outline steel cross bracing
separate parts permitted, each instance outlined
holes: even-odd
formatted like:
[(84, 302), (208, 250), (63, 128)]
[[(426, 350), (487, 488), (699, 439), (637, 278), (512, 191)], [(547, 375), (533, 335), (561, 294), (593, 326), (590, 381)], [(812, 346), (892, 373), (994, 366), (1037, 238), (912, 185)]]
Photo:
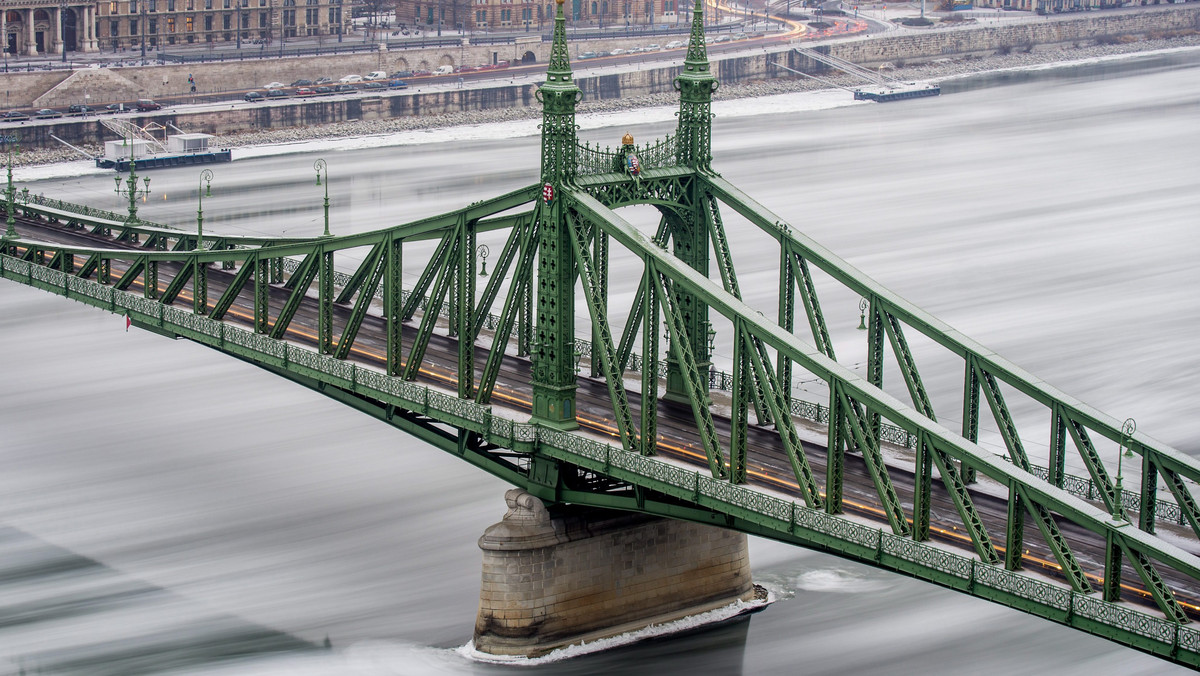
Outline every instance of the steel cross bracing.
[[(577, 141), (573, 109), (579, 98), (565, 49), (565, 21), (559, 9), (548, 79), (538, 95), (544, 106), (541, 182), (454, 211), (368, 233), (311, 239), (204, 236), (49, 199), (13, 200), (18, 236), (3, 239), (0, 275), (129, 316), (141, 328), (201, 342), (344, 402), (548, 500), (626, 509), (713, 524), (837, 554), (1008, 605), (1191, 666), (1200, 666), (1200, 634), (1187, 623), (1200, 613), (1200, 558), (1200, 510), (1194, 496), (1200, 463), (1056, 390), (882, 287), (721, 178), (712, 166), (710, 106), (717, 82), (708, 69), (699, 2), (679, 85), (679, 128), (667, 139), (609, 150)], [(750, 307), (742, 298), (736, 246), (728, 224), (736, 217), (777, 242), (778, 295), (771, 308)], [(837, 359), (817, 290), (835, 286), (865, 299), (866, 374)], [(938, 410), (957, 411), (960, 401), (938, 404), (925, 386), (917, 358), (937, 348), (961, 360), (963, 421), (954, 431), (939, 423)], [(1045, 475), (1031, 461), (1014, 397), (1046, 408), (1051, 442)], [(617, 257), (643, 266), (628, 307), (613, 307), (610, 263)], [(1133, 453), (1139, 491), (1130, 495), (1119, 486), (1103, 444)], [(716, 376), (712, 337), (718, 327), (732, 332), (732, 373)], [(661, 216), (653, 235), (638, 230), (618, 210), (648, 204)], [(826, 424), (824, 447), (804, 437), (798, 408), (813, 407)], [(816, 406), (792, 398), (796, 377), (823, 383), (828, 400)], [(1159, 517), (1170, 508), (1173, 528), (1184, 548), (1154, 536)], [(479, 275), (481, 239), (497, 248), (487, 280)], [(1067, 448), (1075, 448), (1088, 479), (1067, 474)], [(990, 429), (1006, 448), (1002, 458), (977, 444)], [(589, 322), (577, 325), (574, 303), (579, 290)], [(420, 272), (411, 289), (401, 286), (405, 265)], [(361, 261), (346, 275), (335, 268), (346, 260)]]

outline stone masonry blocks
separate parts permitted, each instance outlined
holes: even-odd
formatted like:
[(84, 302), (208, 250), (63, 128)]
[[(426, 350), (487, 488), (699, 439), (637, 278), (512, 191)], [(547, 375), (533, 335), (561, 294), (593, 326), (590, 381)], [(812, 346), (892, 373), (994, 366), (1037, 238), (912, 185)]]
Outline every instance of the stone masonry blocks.
[(668, 621), (753, 597), (746, 537), (742, 534), (713, 527), (635, 514), (590, 508), (564, 507), (551, 514), (537, 498), (517, 488), (505, 494), (509, 509), (503, 521), (490, 527), (479, 541), (483, 554), (480, 603), (475, 632), (475, 648), (495, 654), (536, 656), (570, 644), (614, 634), (647, 624)]

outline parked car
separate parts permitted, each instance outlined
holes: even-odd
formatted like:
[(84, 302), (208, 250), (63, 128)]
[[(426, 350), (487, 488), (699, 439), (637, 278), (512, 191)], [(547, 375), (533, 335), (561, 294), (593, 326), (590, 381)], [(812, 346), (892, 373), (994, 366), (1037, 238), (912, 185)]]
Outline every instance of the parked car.
[(39, 118), (55, 118), (62, 117), (62, 113), (54, 109), (44, 108), (36, 111), (35, 116)]
[(330, 84), (333, 82), (331, 78), (327, 77), (322, 77), (315, 80), (313, 84), (317, 85), (321, 85)]
[(427, 70), (420, 69), (412, 71), (412, 77), (421, 77), (428, 76), (432, 75), (431, 71)]
[(264, 96), (260, 93), (256, 91), (250, 91), (245, 94), (243, 98), (245, 101), (252, 102), (258, 102), (264, 100)]
[(104, 112), (109, 113), (115, 113), (124, 112), (131, 109), (130, 107), (123, 103), (112, 103), (114, 104), (109, 104), (104, 108)]
[(307, 87), (300, 87), (295, 90), (293, 94), (296, 96), (311, 96), (316, 93), (314, 89)]
[(364, 79), (369, 80), (378, 80), (387, 78), (387, 73), (383, 71), (372, 71), (365, 76)]
[(713, 41), (713, 43), (720, 43), (729, 42), (733, 39), (731, 35), (726, 34), (722, 35), (716, 37)]
[(69, 106), (68, 111), (71, 114), (83, 114), (93, 112), (96, 110), (88, 105), (80, 104), (73, 104)]
[(448, 75), (454, 72), (453, 66), (447, 65), (443, 65), (437, 67), (433, 72), (433, 74), (438, 75)]
[(611, 50), (610, 55), (617, 56), (626, 54), (627, 50), (620, 48), (615, 49)]
[(300, 80), (293, 81), (290, 86), (294, 87), (309, 86), (313, 85), (313, 81), (306, 79), (298, 79)]
[(263, 88), (268, 90), (282, 88), (288, 86), (281, 82), (270, 82), (263, 86)]
[(270, 98), (283, 98), (289, 96), (289, 94), (287, 91), (280, 89), (271, 89), (267, 91), (266, 96)]
[(686, 42), (677, 40), (666, 43), (665, 49), (674, 49), (681, 48), (686, 46)]
[(357, 83), (363, 81), (363, 77), (355, 74), (351, 74), (340, 78), (339, 82), (344, 83)]
[(595, 58), (599, 55), (593, 51), (586, 51), (578, 55), (578, 59), (590, 59)]
[(409, 70), (399, 70), (392, 73), (391, 76), (393, 78), (401, 78), (412, 77), (414, 74), (414, 72)]
[(408, 83), (403, 80), (395, 79), (397, 80), (392, 80), (387, 83), (387, 87), (394, 89), (404, 89), (408, 87)]
[(29, 119), (29, 115), (21, 111), (15, 110), (11, 110), (0, 114), (0, 118), (6, 121), (21, 121)]
[(145, 112), (157, 110), (161, 110), (163, 106), (150, 99), (139, 99), (136, 103), (136, 109), (140, 112)]
[(653, 43), (648, 45), (644, 49), (644, 51), (659, 51), (663, 48), (657, 43)]

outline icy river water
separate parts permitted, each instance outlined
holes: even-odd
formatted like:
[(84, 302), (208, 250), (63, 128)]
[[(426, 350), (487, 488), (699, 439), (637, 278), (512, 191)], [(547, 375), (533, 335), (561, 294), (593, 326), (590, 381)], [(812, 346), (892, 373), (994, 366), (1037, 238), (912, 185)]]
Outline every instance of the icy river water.
[[(478, 599), (480, 533), (504, 514), (502, 482), (323, 398), (197, 345), (125, 329), (123, 319), (9, 282), (0, 282), (0, 674), (16, 673), (307, 675), (468, 674), (848, 674), (1171, 673), (1174, 668), (1159, 660), (1030, 616), (889, 573), (763, 540), (751, 540), (754, 577), (779, 598), (770, 608), (741, 623), (539, 666), (515, 667), (474, 663), (457, 650), (469, 641)], [(1188, 453), (1200, 454), (1200, 352), (1194, 348), (1200, 331), (1200, 79), (1194, 66), (1180, 64), (1105, 77), (1045, 73), (1021, 84), (967, 88), (940, 98), (851, 106), (844, 91), (718, 105), (713, 141), (716, 168), (758, 201), (873, 278), (1056, 387)], [(241, 151), (232, 164), (215, 167), (214, 196), (204, 201), (206, 231), (317, 234), (322, 227), (321, 189), (312, 185), (314, 159), (328, 160), (334, 233), (362, 231), (435, 213), (538, 180), (536, 123), (511, 124)], [(75, 162), (17, 175), (34, 192), (117, 210), (111, 175)], [(156, 171), (143, 218), (184, 227), (194, 223), (197, 172)], [(628, 130), (642, 141), (671, 130), (672, 109), (583, 119), (580, 137), (613, 145)], [(862, 349), (857, 300), (831, 290), (823, 299), (841, 356)], [(926, 378), (952, 420), (961, 373), (942, 368)], [(771, 314), (774, 278), (750, 264), (741, 286)], [(775, 252), (749, 235), (733, 235), (735, 253), (773, 260)], [(1045, 459), (1045, 428), (1032, 428), (1031, 455)], [(732, 353), (718, 338), (718, 361)]]

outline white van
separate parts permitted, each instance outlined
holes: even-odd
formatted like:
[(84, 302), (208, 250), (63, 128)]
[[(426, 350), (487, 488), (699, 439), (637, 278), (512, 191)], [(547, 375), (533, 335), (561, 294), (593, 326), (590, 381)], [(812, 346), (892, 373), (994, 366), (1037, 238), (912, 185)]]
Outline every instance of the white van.
[(386, 72), (382, 71), (375, 71), (368, 73), (365, 77), (366, 80), (373, 80), (386, 79), (388, 76)]
[(443, 65), (436, 68), (433, 72), (434, 75), (447, 75), (452, 74), (454, 70), (453, 66), (447, 65)]

